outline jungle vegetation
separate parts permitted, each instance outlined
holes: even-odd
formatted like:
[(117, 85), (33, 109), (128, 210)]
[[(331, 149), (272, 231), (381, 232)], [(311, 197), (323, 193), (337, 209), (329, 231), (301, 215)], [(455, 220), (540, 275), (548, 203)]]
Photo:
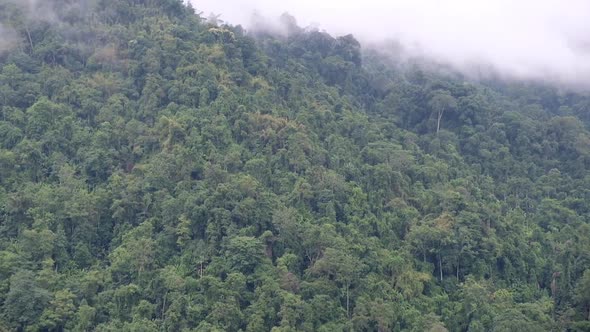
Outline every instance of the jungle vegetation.
[(531, 82), (475, 81), (419, 60), (402, 63), (361, 46), (352, 35), (335, 37), (321, 31), (299, 28), (292, 17), (283, 16), (284, 32), (255, 31), (205, 18), (179, 0), (53, 0), (29, 5), (26, 1), (0, 0), (0, 215), (0, 330), (13, 331), (488, 331), (590, 331), (590, 97)]

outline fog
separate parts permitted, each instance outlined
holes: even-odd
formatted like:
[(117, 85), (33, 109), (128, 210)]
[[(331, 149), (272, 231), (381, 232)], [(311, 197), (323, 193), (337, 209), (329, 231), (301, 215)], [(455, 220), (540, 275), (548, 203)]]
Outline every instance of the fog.
[(12, 29), (6, 27), (1, 24), (0, 25), (0, 54), (5, 51), (9, 50), (13, 48), (17, 41), (17, 39), (16, 32)]
[(221, 14), (220, 19), (231, 24), (240, 24), (247, 28), (251, 26), (253, 14), (268, 18), (275, 18), (286, 12), (296, 17), (300, 26), (316, 26), (334, 35), (353, 33), (364, 45), (379, 45), (389, 40), (398, 40), (410, 54), (429, 56), (436, 60), (448, 63), (463, 71), (471, 71), (480, 65), (491, 66), (505, 77), (548, 81), (555, 84), (590, 88), (590, 0), (366, 0), (362, 1), (336, 0), (190, 0), (197, 11), (201, 11), (206, 18), (210, 13)]
[[(66, 4), (60, 3), (50, 0), (4, 0), (4, 4), (11, 4), (13, 10), (22, 14), (23, 22), (18, 23), (21, 27), (26, 26), (41, 22), (62, 25), (61, 33), (67, 32), (67, 40), (73, 41), (69, 38), (79, 33), (79, 31), (65, 29), (63, 25), (70, 25), (59, 18), (59, 16), (64, 14), (79, 13), (79, 15), (88, 15), (88, 0), (80, 0), (72, 1)], [(14, 24), (22, 18), (11, 17), (9, 13), (4, 19), (8, 21), (0, 22), (0, 55), (6, 52), (23, 45), (25, 43), (29, 43), (15, 28)]]

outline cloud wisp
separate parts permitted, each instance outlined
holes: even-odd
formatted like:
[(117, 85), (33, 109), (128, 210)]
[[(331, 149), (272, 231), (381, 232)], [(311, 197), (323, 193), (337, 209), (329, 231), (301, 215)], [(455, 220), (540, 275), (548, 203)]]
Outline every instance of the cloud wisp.
[(17, 37), (17, 33), (12, 29), (8, 27), (6, 27), (0, 23), (0, 54), (12, 49), (16, 44), (18, 39)]
[(562, 85), (590, 88), (590, 1), (586, 0), (370, 0), (359, 1), (339, 0), (190, 0), (198, 12), (221, 14), (221, 18), (229, 23), (250, 26), (253, 13), (267, 17), (277, 17), (285, 11), (295, 16), (301, 26), (316, 25), (330, 33), (338, 35), (352, 33), (365, 44), (377, 44), (390, 40), (397, 40), (408, 50), (418, 55), (425, 55), (453, 65), (459, 69), (472, 68), (480, 64), (493, 66), (502, 75), (506, 77), (547, 81)]

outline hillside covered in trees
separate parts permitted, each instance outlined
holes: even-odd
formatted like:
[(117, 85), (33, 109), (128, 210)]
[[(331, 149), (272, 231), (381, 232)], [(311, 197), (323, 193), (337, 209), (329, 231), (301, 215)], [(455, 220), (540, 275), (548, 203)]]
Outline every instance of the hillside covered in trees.
[(380, 331), (590, 331), (590, 97), (529, 83), (471, 82), (456, 74), (433, 70), (419, 62), (401, 64), (362, 47), (352, 36), (333, 37), (323, 32), (299, 28), (290, 16), (283, 16), (283, 33), (247, 32), (243, 28), (205, 20), (179, 0), (66, 0), (36, 1), (0, 0), (0, 331)]

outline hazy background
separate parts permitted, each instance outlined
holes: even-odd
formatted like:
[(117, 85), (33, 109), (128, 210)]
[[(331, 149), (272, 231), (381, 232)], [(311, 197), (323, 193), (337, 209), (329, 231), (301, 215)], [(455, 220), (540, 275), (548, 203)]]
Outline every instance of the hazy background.
[(276, 18), (285, 11), (295, 16), (301, 27), (314, 25), (332, 34), (339, 35), (352, 33), (364, 44), (373, 44), (392, 39), (398, 40), (407, 48), (418, 54), (425, 54), (449, 63), (463, 70), (482, 64), (490, 64), (506, 76), (528, 79), (541, 79), (561, 84), (590, 88), (590, 0), (392, 0), (388, 1), (370, 0), (357, 1), (335, 0), (190, 0), (197, 11), (203, 11), (206, 18), (210, 13), (221, 14), (220, 19), (232, 24), (241, 24), (247, 28), (250, 24), (253, 12), (268, 18)]

